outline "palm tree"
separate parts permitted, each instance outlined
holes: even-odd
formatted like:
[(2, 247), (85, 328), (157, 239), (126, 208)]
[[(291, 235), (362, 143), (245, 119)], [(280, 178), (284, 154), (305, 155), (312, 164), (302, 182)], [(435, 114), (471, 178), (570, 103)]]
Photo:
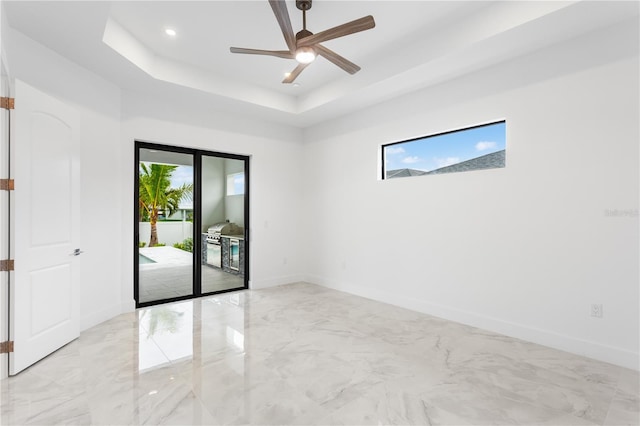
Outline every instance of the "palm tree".
[(157, 225), (158, 216), (160, 212), (164, 212), (168, 217), (178, 210), (180, 201), (191, 199), (193, 188), (193, 184), (184, 184), (178, 188), (171, 188), (171, 176), (178, 166), (140, 163), (139, 182), (139, 205), (140, 217), (148, 217), (151, 227), (149, 247), (153, 247), (158, 244)]

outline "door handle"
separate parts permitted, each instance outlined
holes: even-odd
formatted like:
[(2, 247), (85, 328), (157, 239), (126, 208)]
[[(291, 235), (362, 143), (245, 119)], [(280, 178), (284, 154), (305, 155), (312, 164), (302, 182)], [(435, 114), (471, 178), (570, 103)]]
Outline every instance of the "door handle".
[(83, 253), (85, 253), (78, 248), (76, 248), (73, 253), (72, 253), (68, 256), (78, 256)]

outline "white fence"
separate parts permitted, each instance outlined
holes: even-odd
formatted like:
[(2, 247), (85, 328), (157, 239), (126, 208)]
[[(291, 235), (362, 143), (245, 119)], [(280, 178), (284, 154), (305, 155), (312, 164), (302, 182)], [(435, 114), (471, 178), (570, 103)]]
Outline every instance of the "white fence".
[[(193, 226), (192, 222), (181, 221), (179, 222), (158, 222), (157, 226), (158, 242), (170, 246), (178, 242), (183, 242), (183, 240), (192, 236), (192, 232)], [(145, 242), (148, 247), (150, 239), (150, 222), (139, 222), (139, 242)]]

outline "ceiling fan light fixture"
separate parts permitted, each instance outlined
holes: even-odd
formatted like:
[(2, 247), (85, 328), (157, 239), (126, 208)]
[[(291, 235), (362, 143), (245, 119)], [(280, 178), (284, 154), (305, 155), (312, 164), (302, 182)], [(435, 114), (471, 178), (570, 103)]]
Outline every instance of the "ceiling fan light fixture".
[(369, 15), (328, 29), (315, 34), (306, 29), (306, 13), (311, 7), (313, 0), (295, 0), (296, 7), (302, 11), (303, 25), (301, 31), (294, 33), (286, 3), (294, 0), (268, 0), (286, 42), (287, 50), (267, 50), (230, 47), (230, 53), (262, 55), (272, 56), (287, 59), (295, 59), (298, 63), (294, 70), (284, 78), (282, 84), (292, 84), (303, 70), (319, 55), (350, 74), (354, 74), (359, 71), (360, 67), (320, 44), (324, 42), (374, 28), (375, 24), (373, 16)]
[(295, 57), (296, 61), (302, 64), (308, 64), (314, 61), (316, 57), (316, 53), (315, 53), (314, 49), (308, 46), (297, 48)]

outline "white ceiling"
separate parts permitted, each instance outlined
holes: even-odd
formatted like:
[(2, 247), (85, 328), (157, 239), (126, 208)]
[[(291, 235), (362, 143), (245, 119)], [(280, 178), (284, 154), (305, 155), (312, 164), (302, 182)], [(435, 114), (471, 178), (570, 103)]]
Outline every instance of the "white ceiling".
[[(320, 57), (297, 78), (298, 86), (281, 84), (284, 74), (295, 67), (296, 61), (265, 56), (230, 54), (230, 46), (286, 51), (286, 44), (267, 0), (235, 1), (68, 1), (4, 1), (6, 16), (11, 27), (125, 89), (157, 92), (159, 85), (206, 96), (212, 104), (302, 127), (314, 124), (402, 94), (433, 85), (627, 19), (638, 18), (638, 3), (605, 1), (348, 1), (314, 0), (312, 9), (307, 13), (307, 26), (314, 33), (368, 15), (374, 15), (376, 28), (323, 43), (328, 47), (362, 67), (360, 73), (350, 75)], [(302, 28), (302, 17), (294, 1), (286, 1), (295, 33)], [(173, 40), (163, 32), (168, 26), (179, 33)]]

